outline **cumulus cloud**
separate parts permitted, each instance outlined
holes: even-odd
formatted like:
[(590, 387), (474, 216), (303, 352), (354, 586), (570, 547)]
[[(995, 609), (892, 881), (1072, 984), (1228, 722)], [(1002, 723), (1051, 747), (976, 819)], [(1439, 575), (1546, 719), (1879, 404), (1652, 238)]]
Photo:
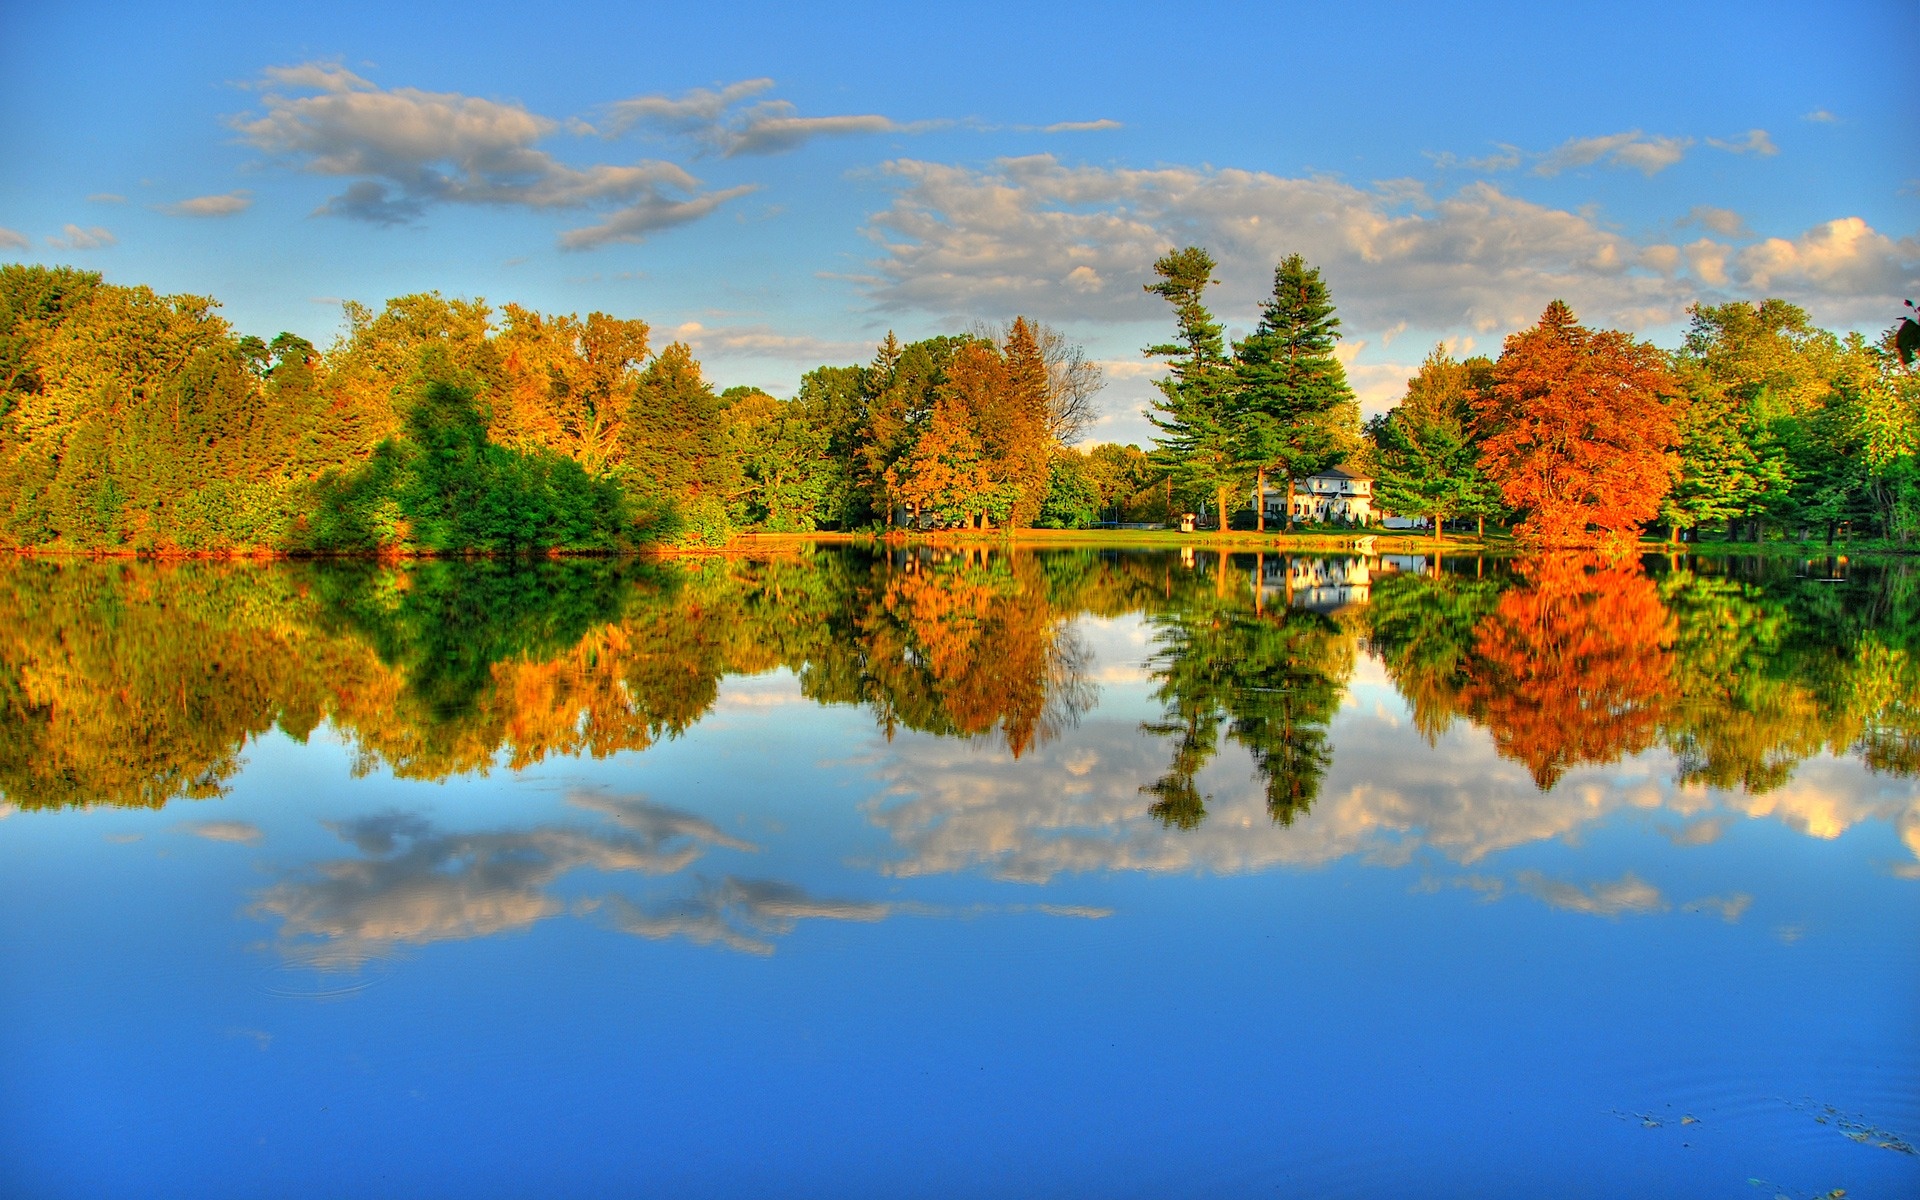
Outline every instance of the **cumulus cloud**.
[(69, 223), (63, 226), (63, 234), (46, 238), (49, 245), (62, 249), (77, 250), (97, 249), (115, 245), (118, 239), (108, 230), (100, 226), (84, 227)]
[(1819, 123), (1836, 123), (1839, 119), (1834, 113), (1823, 108), (1817, 108), (1805, 114), (1802, 119), (1810, 122)]
[(245, 143), (310, 173), (355, 180), (316, 211), (383, 225), (413, 220), (435, 203), (513, 206), (543, 211), (609, 206), (615, 210), (598, 225), (561, 235), (563, 247), (581, 249), (616, 241), (635, 241), (652, 232), (702, 218), (749, 188), (701, 194), (698, 181), (680, 166), (660, 161), (570, 167), (538, 146), (561, 131), (560, 123), (511, 102), (407, 88), (384, 89), (335, 64), (305, 64), (266, 71), (261, 100), (264, 111), (236, 118), (232, 124)]
[(1360, 186), (1340, 179), (1200, 167), (1120, 168), (1071, 166), (1045, 154), (1000, 160), (986, 168), (897, 159), (882, 168), (895, 196), (867, 225), (879, 253), (860, 282), (883, 309), (921, 311), (943, 318), (1034, 316), (1060, 322), (1159, 320), (1161, 305), (1142, 291), (1156, 256), (1179, 245), (1203, 244), (1221, 264), (1213, 308), (1229, 320), (1251, 311), (1270, 286), (1272, 263), (1297, 251), (1323, 269), (1350, 337), (1404, 326), (1421, 334), (1497, 333), (1529, 325), (1552, 298), (1565, 299), (1586, 321), (1635, 329), (1673, 324), (1694, 300), (1769, 294), (1811, 305), (1823, 319), (1843, 318), (1914, 289), (1915, 239), (1890, 239), (1853, 217), (1830, 222), (1799, 238), (1742, 247), (1735, 213), (1703, 206), (1691, 216), (1711, 234), (1686, 247), (1628, 237), (1588, 214), (1527, 201), (1483, 180), (1438, 195), (1409, 180)]
[(1751, 154), (1764, 157), (1778, 155), (1778, 150), (1767, 131), (1758, 128), (1750, 130), (1739, 139), (1726, 139), (1708, 138), (1707, 143), (1716, 148), (1735, 154)]
[(30, 248), (30, 239), (25, 235), (10, 228), (0, 227), (0, 248), (23, 249)]
[(1650, 136), (1637, 129), (1621, 133), (1592, 137), (1570, 139), (1541, 157), (1534, 167), (1535, 174), (1551, 176), (1567, 170), (1597, 164), (1635, 169), (1650, 177), (1682, 160), (1693, 139), (1684, 137)]
[(902, 123), (878, 114), (800, 116), (794, 104), (781, 100), (748, 101), (774, 87), (772, 79), (757, 78), (714, 89), (696, 88), (677, 96), (654, 94), (617, 102), (607, 107), (601, 130), (607, 137), (632, 132), (689, 137), (709, 152), (728, 157), (776, 154), (792, 150), (815, 138), (893, 132), (919, 132), (945, 124), (941, 122)]
[(1042, 127), (1042, 132), (1050, 133), (1103, 131), (1124, 128), (1123, 124), (1118, 121), (1104, 118), (1090, 121), (1070, 121), (1058, 122)]
[(1794, 239), (1771, 237), (1741, 250), (1736, 260), (1747, 284), (1756, 289), (1772, 291), (1810, 291), (1842, 295), (1885, 296), (1911, 289), (1920, 266), (1920, 238), (1908, 237), (1896, 240), (1878, 232), (1857, 216), (1823, 222)]
[(243, 189), (227, 193), (194, 197), (163, 206), (162, 210), (172, 215), (201, 218), (222, 218), (239, 214), (250, 208), (253, 202), (249, 191)]
[(882, 251), (865, 283), (883, 308), (1000, 316), (1021, 312), (1053, 320), (1152, 320), (1160, 311), (1141, 288), (1157, 255), (1180, 244), (1205, 244), (1220, 261), (1223, 289), (1215, 311), (1248, 311), (1270, 285), (1271, 265), (1286, 253), (1300, 251), (1324, 270), (1349, 330), (1384, 329), (1400, 323), (1426, 331), (1505, 330), (1533, 321), (1551, 298), (1565, 298), (1590, 319), (1609, 320), (1652, 312), (1675, 320), (1696, 290), (1635, 266), (1639, 245), (1584, 215), (1535, 204), (1478, 181), (1439, 198), (1406, 181), (1366, 187), (1327, 177), (1287, 177), (1241, 170), (1186, 167), (1135, 169), (1066, 166), (1049, 154), (1001, 160), (988, 170), (911, 160), (892, 161), (884, 172), (899, 188), (891, 205), (871, 218), (868, 231)]
[(1695, 224), (1726, 237), (1741, 237), (1750, 234), (1745, 221), (1737, 212), (1729, 209), (1704, 205), (1696, 205), (1690, 211), (1686, 222)]

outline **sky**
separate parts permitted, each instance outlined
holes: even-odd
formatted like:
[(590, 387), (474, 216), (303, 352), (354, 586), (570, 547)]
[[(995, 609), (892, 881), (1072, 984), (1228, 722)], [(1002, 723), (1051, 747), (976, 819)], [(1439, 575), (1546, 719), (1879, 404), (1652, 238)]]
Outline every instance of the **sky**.
[(1490, 354), (1557, 296), (1585, 320), (1677, 346), (1692, 303), (1784, 296), (1834, 330), (1884, 330), (1920, 290), (1920, 8), (1909, 3), (1791, 4), (1299, 5), (793, 6), (276, 4), (270, 17), (233, 5), (5, 4), (0, 54), (0, 260), (74, 264), (118, 282), (213, 296), (243, 332), (293, 331), (325, 346), (341, 333), (341, 306), (430, 290), (559, 312), (603, 311), (650, 322), (656, 346), (686, 340), (720, 388), (744, 383), (789, 396), (811, 366), (865, 361), (888, 329), (910, 339), (1027, 314), (1059, 327), (1104, 366), (1108, 384), (1090, 440), (1145, 441), (1154, 365), (1139, 350), (1171, 329), (1164, 303), (1141, 290), (1159, 253), (1198, 243), (1221, 263), (1213, 306), (1232, 334), (1250, 332), (1278, 259), (1297, 251), (1321, 269), (1340, 308), (1349, 373), (1368, 413), (1384, 410), (1431, 347)]

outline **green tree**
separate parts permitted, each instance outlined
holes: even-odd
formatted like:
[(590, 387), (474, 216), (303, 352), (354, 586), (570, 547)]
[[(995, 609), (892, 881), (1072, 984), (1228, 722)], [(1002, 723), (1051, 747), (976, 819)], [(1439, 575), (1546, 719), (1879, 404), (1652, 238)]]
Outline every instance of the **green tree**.
[(1498, 510), (1498, 493), (1479, 467), (1479, 442), (1473, 423), (1474, 396), (1491, 384), (1492, 363), (1481, 357), (1458, 363), (1437, 345), (1408, 383), (1406, 395), (1396, 407), (1369, 422), (1367, 431), (1374, 448), (1374, 497), (1384, 509), (1399, 514), (1431, 516), (1437, 538), (1444, 521), (1463, 514), (1484, 518)]
[(1085, 528), (1099, 519), (1101, 499), (1087, 456), (1071, 448), (1065, 448), (1054, 455), (1050, 468), (1047, 490), (1037, 524), (1049, 528)]
[(1235, 346), (1234, 372), (1240, 459), (1254, 465), (1256, 484), (1256, 525), (1264, 531), (1265, 478), (1269, 468), (1287, 473), (1287, 524), (1293, 525), (1293, 481), (1336, 465), (1356, 448), (1357, 403), (1334, 349), (1340, 337), (1334, 303), (1318, 269), (1307, 265), (1302, 256), (1293, 253), (1276, 266), (1272, 293), (1262, 305), (1260, 320), (1253, 334)]
[(630, 495), (644, 505), (677, 511), (683, 539), (704, 544), (721, 544), (732, 534), (727, 508), (741, 490), (740, 465), (729, 453), (726, 408), (706, 381), (689, 347), (676, 341), (654, 357), (640, 375), (621, 423), (625, 466), (620, 480)]
[(1202, 248), (1190, 247), (1163, 255), (1153, 266), (1161, 282), (1144, 285), (1146, 290), (1165, 298), (1175, 311), (1176, 341), (1148, 346), (1144, 353), (1169, 359), (1169, 374), (1155, 382), (1160, 393), (1148, 415), (1158, 431), (1154, 461), (1172, 474), (1175, 487), (1185, 494), (1211, 495), (1218, 514), (1218, 532), (1227, 533), (1230, 497), (1242, 491), (1250, 476), (1245, 460), (1241, 413), (1231, 367), (1225, 355), (1223, 329), (1205, 305), (1204, 292), (1213, 282), (1214, 259)]

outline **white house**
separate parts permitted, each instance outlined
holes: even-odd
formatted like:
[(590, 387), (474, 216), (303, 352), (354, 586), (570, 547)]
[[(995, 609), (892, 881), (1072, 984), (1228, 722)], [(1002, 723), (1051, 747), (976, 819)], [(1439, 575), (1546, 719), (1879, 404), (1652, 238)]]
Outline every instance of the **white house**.
[[(1294, 481), (1293, 516), (1296, 521), (1327, 522), (1338, 520), (1361, 525), (1373, 523), (1375, 514), (1372, 505), (1372, 478), (1352, 474), (1338, 465), (1312, 476)], [(1269, 480), (1264, 496), (1258, 498), (1270, 520), (1286, 518), (1287, 493), (1284, 483), (1277, 486)]]

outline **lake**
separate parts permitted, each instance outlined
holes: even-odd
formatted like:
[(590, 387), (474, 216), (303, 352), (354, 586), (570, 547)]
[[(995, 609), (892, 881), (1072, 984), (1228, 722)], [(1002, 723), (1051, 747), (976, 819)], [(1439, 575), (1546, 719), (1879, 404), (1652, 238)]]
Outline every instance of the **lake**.
[(0, 567), (0, 1192), (21, 1197), (1032, 1196), (1915, 1197), (1920, 1177), (1920, 566), (1839, 559), (1319, 558), (1210, 551), (832, 548), (672, 562), (170, 564), (29, 560)]

